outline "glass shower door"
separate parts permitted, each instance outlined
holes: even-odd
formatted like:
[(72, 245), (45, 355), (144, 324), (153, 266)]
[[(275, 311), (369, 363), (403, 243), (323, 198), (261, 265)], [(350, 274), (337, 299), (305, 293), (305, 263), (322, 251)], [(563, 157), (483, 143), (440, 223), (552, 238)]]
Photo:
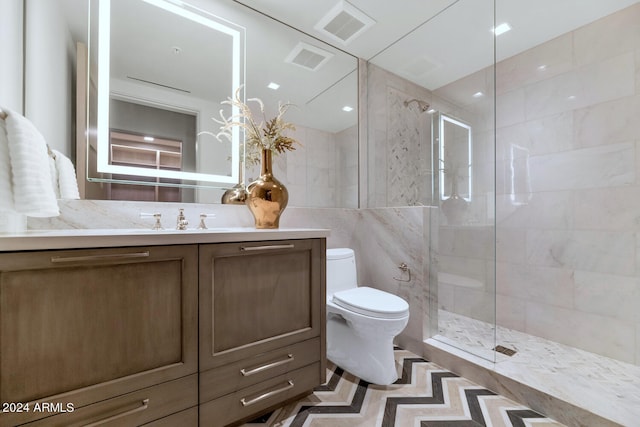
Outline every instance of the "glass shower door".
[[(433, 102), (437, 112), (432, 115), (432, 147), (434, 163), (433, 191), (439, 210), (431, 219), (431, 264), (433, 271), (430, 278), (432, 337), (438, 340), (489, 360), (495, 360), (496, 291), (495, 286), (495, 122), (494, 36), (491, 30), (494, 26), (494, 0), (473, 1), (465, 0), (456, 3), (438, 17), (459, 25), (448, 28), (442, 39), (443, 47), (451, 40), (460, 48), (450, 53), (461, 61), (470, 58), (483, 66), (433, 91), (439, 102)], [(473, 39), (464, 48), (455, 42), (462, 34)]]

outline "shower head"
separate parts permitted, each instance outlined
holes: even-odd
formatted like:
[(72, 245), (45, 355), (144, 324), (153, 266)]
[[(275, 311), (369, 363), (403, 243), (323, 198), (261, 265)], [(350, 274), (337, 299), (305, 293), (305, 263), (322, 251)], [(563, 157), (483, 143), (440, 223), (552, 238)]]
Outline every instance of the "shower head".
[(430, 104), (424, 101), (416, 99), (412, 99), (410, 100), (405, 100), (403, 104), (404, 104), (405, 107), (408, 107), (411, 103), (416, 102), (421, 112), (425, 112), (429, 109), (430, 105)]

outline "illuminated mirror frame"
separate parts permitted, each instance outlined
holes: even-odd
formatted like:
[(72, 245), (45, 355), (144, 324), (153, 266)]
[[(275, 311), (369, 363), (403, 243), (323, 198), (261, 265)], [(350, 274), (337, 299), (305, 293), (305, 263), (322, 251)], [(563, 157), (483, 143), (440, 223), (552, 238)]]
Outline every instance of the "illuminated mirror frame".
[(445, 200), (451, 196), (445, 198), (445, 178), (446, 174), (445, 167), (445, 121), (463, 128), (467, 130), (467, 146), (468, 188), (466, 189), (467, 197), (461, 197), (467, 201), (471, 201), (472, 197), (472, 147), (471, 126), (457, 119), (441, 113), (439, 116), (439, 186), (440, 200)]
[[(231, 156), (231, 176), (179, 171), (151, 169), (139, 167), (114, 165), (109, 163), (109, 119), (110, 79), (102, 76), (110, 76), (110, 20), (111, 0), (99, 0), (98, 13), (99, 22), (98, 27), (98, 70), (97, 131), (97, 172), (195, 181), (199, 183), (208, 183), (197, 185), (212, 186), (216, 183), (221, 184), (238, 184), (240, 174), (240, 131), (238, 127), (232, 127)], [(180, 1), (172, 0), (142, 0), (148, 3), (190, 20), (226, 34), (232, 37), (232, 83), (229, 89), (229, 96), (233, 98), (235, 90), (243, 84), (244, 67), (243, 62), (245, 51), (245, 29), (208, 12)], [(236, 106), (232, 106), (231, 115), (236, 116), (240, 113)], [(100, 181), (105, 180), (88, 177), (89, 180)], [(184, 186), (193, 186), (186, 183)]]

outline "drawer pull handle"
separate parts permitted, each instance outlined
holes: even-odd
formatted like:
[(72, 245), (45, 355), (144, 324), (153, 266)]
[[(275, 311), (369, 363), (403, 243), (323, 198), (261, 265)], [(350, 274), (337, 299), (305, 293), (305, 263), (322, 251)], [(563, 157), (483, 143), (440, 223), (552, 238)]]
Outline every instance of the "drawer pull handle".
[(294, 384), (292, 380), (288, 380), (286, 385), (284, 387), (266, 392), (254, 398), (247, 400), (244, 398), (240, 399), (241, 404), (246, 407), (252, 405), (275, 395), (286, 391), (294, 387)]
[(244, 246), (240, 247), (241, 251), (250, 251), (271, 250), (286, 249), (290, 249), (295, 247), (294, 244), (284, 244), (280, 245), (274, 245), (252, 246)]
[(92, 255), (87, 256), (65, 257), (59, 257), (57, 256), (51, 257), (51, 262), (54, 263), (80, 262), (85, 261), (90, 261), (111, 260), (133, 258), (140, 258), (149, 257), (149, 250), (144, 252), (129, 253), (123, 254), (122, 253), (116, 254)]
[(246, 370), (244, 368), (239, 371), (244, 376), (250, 376), (272, 368), (286, 364), (291, 362), (294, 360), (294, 356), (292, 354), (288, 354), (286, 359), (284, 359), (263, 365), (252, 369)]
[(83, 427), (95, 427), (118, 419), (124, 417), (143, 411), (147, 409), (149, 405), (149, 399), (142, 400), (142, 405), (138, 407), (103, 419), (86, 425)]

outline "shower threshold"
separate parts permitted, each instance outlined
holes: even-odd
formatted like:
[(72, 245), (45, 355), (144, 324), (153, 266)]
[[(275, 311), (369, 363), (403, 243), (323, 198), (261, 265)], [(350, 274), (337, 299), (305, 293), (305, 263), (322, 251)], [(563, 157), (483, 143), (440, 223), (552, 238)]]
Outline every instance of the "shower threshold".
[[(507, 396), (567, 425), (634, 426), (640, 418), (640, 366), (633, 365), (499, 326), (494, 331), (493, 325), (463, 316), (439, 310), (439, 334), (425, 341), (425, 355), (429, 360), (466, 377), (494, 391)], [(518, 352), (510, 356), (494, 351), (496, 343)]]

